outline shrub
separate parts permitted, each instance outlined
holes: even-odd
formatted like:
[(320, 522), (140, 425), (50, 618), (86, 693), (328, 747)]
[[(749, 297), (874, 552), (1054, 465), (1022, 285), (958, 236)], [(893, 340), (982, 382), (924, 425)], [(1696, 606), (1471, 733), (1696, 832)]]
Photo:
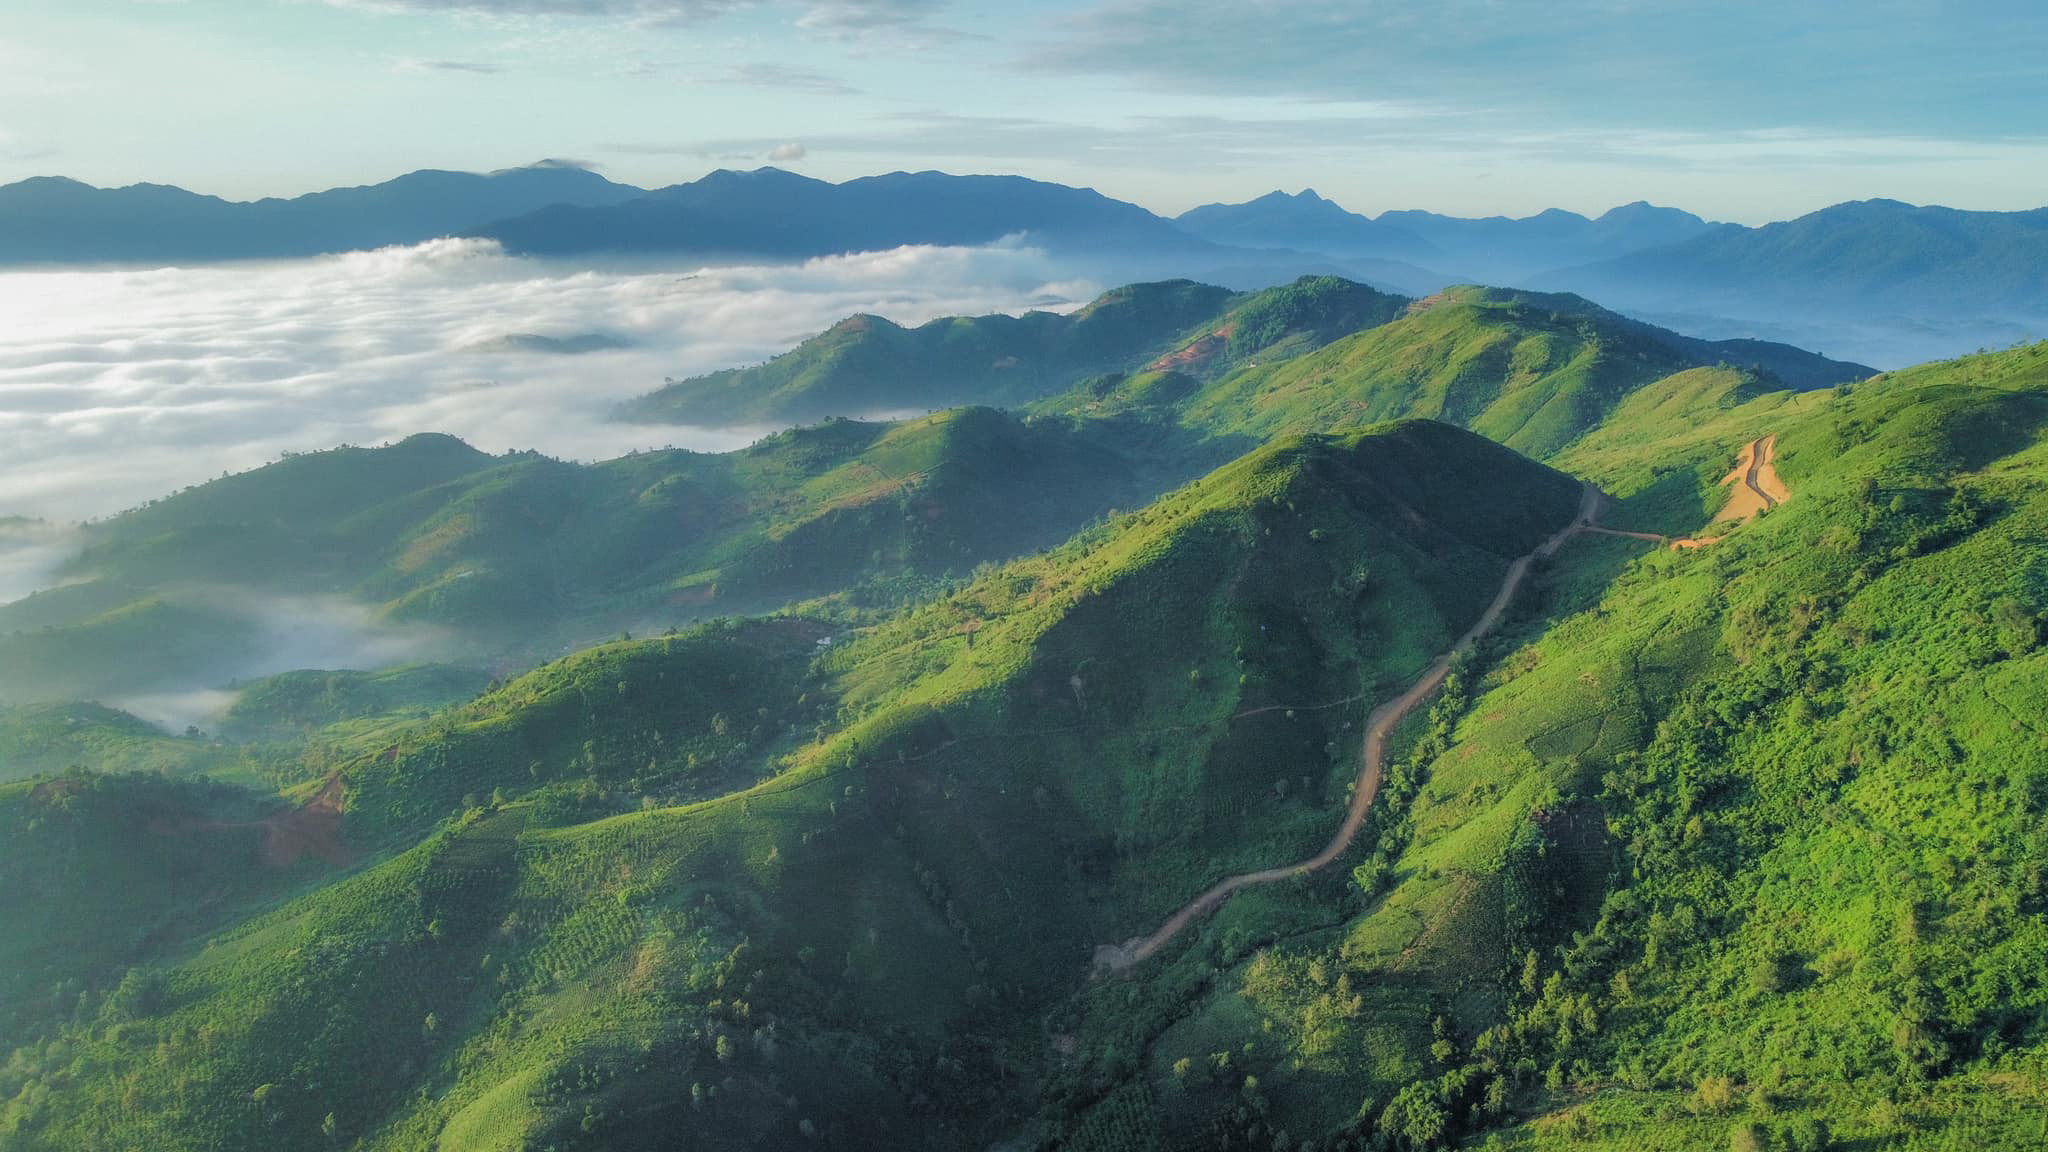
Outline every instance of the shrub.
[(1702, 1114), (1724, 1114), (1733, 1110), (1737, 1102), (1736, 1086), (1732, 1078), (1724, 1075), (1715, 1075), (1703, 1078), (1697, 1085), (1693, 1101), (1694, 1110)]
[(1761, 1128), (1751, 1123), (1743, 1123), (1735, 1126), (1730, 1132), (1729, 1141), (1730, 1152), (1768, 1152), (1770, 1145), (1767, 1136)]

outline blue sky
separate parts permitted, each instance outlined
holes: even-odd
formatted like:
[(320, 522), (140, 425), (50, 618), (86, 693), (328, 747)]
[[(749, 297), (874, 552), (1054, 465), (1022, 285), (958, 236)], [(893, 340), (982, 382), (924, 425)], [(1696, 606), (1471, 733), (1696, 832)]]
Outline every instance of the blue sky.
[(59, 173), (107, 185), (152, 179), (239, 198), (374, 181), (421, 166), (491, 169), (553, 156), (591, 162), (616, 179), (656, 185), (769, 162), (830, 179), (901, 168), (1012, 172), (1092, 186), (1162, 211), (1306, 186), (1367, 213), (1402, 207), (1520, 215), (1554, 205), (1590, 212), (1641, 197), (1744, 223), (1786, 217), (1844, 199), (1880, 196), (1977, 208), (2034, 208), (2048, 199), (2048, 13), (2034, 0), (1071, 0), (1027, 4), (945, 0), (9, 0), (0, 29), (0, 180)]

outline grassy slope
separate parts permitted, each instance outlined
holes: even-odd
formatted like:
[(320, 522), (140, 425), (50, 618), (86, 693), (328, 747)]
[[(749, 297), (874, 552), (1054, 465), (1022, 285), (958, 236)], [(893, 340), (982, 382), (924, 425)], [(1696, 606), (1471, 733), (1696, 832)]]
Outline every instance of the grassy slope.
[(467, 668), (429, 664), (401, 666), (377, 671), (297, 671), (275, 675), (242, 687), (220, 722), (220, 734), (228, 740), (256, 742), (290, 742), (339, 725), (364, 722), (389, 723), (395, 719), (420, 716), (474, 696), (484, 688), (489, 676)]
[(246, 791), (201, 780), (169, 780), (148, 772), (118, 776), (72, 770), (61, 775), (0, 785), (0, 915), (9, 927), (0, 937), (0, 1026), (10, 1038), (93, 1015), (130, 963), (162, 955), (166, 946), (233, 921), (250, 900), (281, 890), (303, 874), (287, 868), (267, 875), (254, 867), (264, 839), (254, 821), (276, 806)]
[(631, 420), (704, 424), (814, 420), (964, 404), (1014, 404), (1057, 392), (1081, 376), (1112, 369), (1164, 349), (1183, 333), (1216, 318), (1233, 300), (1229, 291), (1180, 280), (1115, 289), (1070, 316), (1044, 312), (941, 318), (909, 330), (877, 316), (856, 315), (766, 363), (676, 382), (622, 407), (620, 415)]
[(225, 678), (258, 647), (257, 626), (214, 602), (171, 600), (146, 593), (130, 603), (59, 625), (0, 634), (0, 699), (20, 701), (62, 701), (142, 691), (169, 682)]
[(1136, 1080), (1163, 1101), (1164, 1133), (1187, 1136), (1220, 1111), (1229, 1130), (1420, 1138), (1490, 1127), (1507, 1147), (1817, 1147), (1828, 1129), (1843, 1147), (2029, 1147), (2048, 1088), (2048, 1002), (2038, 975), (2048, 954), (2048, 779), (2040, 714), (2048, 585), (2037, 547), (2048, 519), (2048, 345), (1882, 377), (1832, 398), (1761, 395), (1742, 403), (1743, 381), (1699, 379), (1645, 404), (1641, 423), (1583, 447), (1588, 471), (1656, 517), (1677, 515), (1649, 462), (1687, 459), (1718, 437), (1720, 466), (1758, 430), (1777, 430), (1791, 501), (1704, 551), (1675, 553), (1615, 539), (1575, 543), (1549, 581), (1545, 611), (1565, 618), (1491, 659), (1467, 709), (1421, 735), (1420, 791), (1392, 825), (1408, 845), (1371, 884), (1379, 895), (1365, 916), (1331, 918), (1331, 901), (1286, 895), (1235, 904), (1138, 992), (1111, 988), (1087, 1000), (1084, 1066)]
[[(347, 768), (351, 838), (396, 843), (468, 791), (531, 789), (504, 810), (473, 812), (429, 840), (249, 924), (162, 973), (163, 1003), (80, 1016), (69, 1073), (39, 1063), (11, 1072), (8, 1130), (32, 1147), (125, 1140), (143, 1115), (162, 1125), (160, 1147), (311, 1143), (330, 1112), (342, 1137), (398, 1148), (437, 1136), (455, 1146), (651, 1147), (683, 1130), (705, 1147), (756, 1147), (809, 1125), (837, 1143), (948, 1147), (1022, 1123), (1019, 1072), (1040, 1060), (1039, 1012), (1073, 985), (1097, 939), (1134, 930), (1221, 869), (1298, 853), (1326, 835), (1350, 771), (1345, 710), (1306, 708), (1404, 678), (1479, 611), (1508, 560), (1571, 514), (1577, 486), (1452, 428), (1413, 423), (1366, 435), (1283, 442), (1053, 554), (990, 572), (965, 590), (829, 652), (811, 686), (786, 664), (819, 650), (797, 620), (607, 647), (535, 672)], [(782, 774), (738, 793), (691, 804), (693, 779), (715, 796), (774, 762)], [(291, 1070), (346, 1065), (364, 1073), (344, 1080)], [(1305, 705), (1234, 722), (1237, 711), (1267, 703)], [(148, 1103), (136, 1114), (119, 1106), (117, 1082)], [(656, 807), (594, 820), (647, 796)], [(957, 624), (982, 620), (971, 651)]]
[[(1506, 560), (1569, 513), (1570, 483), (1437, 424), (1283, 441), (1047, 555), (1018, 561), (819, 654), (801, 623), (607, 647), (552, 667), (349, 760), (352, 837), (393, 855), (230, 933), (127, 993), (73, 1007), (56, 1048), (38, 1041), (0, 1073), (0, 1130), (37, 1148), (117, 1144), (157, 1122), (162, 1147), (315, 1145), (324, 1119), (373, 1145), (652, 1147), (682, 1131), (711, 1148), (788, 1144), (808, 1125), (826, 1144), (954, 1147), (1015, 1131), (1037, 1097), (1047, 1131), (1083, 1148), (1394, 1139), (1428, 1147), (1457, 1136), (1527, 1147), (1815, 1147), (1820, 1123), (1848, 1146), (2020, 1146), (2041, 1136), (2048, 785), (2039, 715), (2048, 601), (2048, 345), (1902, 372), (1827, 394), (1787, 394), (1756, 374), (1704, 366), (1643, 381), (1559, 457), (1621, 498), (1615, 522), (1675, 533), (1699, 526), (1739, 445), (1774, 431), (1793, 500), (1696, 553), (1607, 538), (1575, 542), (1431, 715), (1418, 718), (1348, 880), (1342, 873), (1245, 894), (1139, 978), (1072, 993), (1089, 946), (1140, 931), (1223, 871), (1306, 854), (1328, 831), (1355, 757), (1342, 699), (1385, 695), (1478, 610)], [(1308, 391), (1272, 419), (1337, 420)], [(481, 807), (407, 849), (468, 794)], [(370, 1072), (347, 1084), (305, 1071), (344, 1063)]]
[(1183, 281), (1133, 285), (1113, 290), (1071, 316), (1046, 313), (942, 318), (908, 330), (874, 316), (855, 316), (765, 364), (680, 381), (625, 405), (620, 415), (631, 420), (689, 423), (818, 419), (972, 404), (1017, 406), (1055, 394), (1089, 375), (1139, 369), (1159, 358), (1205, 376), (1219, 374), (1254, 357), (1283, 359), (1392, 318), (1406, 301), (1336, 277), (1308, 277), (1289, 285), (1242, 295)]
[(58, 773), (70, 768), (91, 768), (104, 772), (144, 772), (169, 775), (183, 775), (223, 767), (232, 754), (218, 744), (174, 736), (132, 715), (96, 704), (72, 703), (0, 707), (0, 781)]
[[(1862, 377), (1868, 370), (1823, 360), (1780, 346), (1718, 345), (1688, 339), (1608, 313), (1575, 298), (1460, 287), (1415, 305), (1400, 319), (1344, 337), (1317, 350), (1282, 362), (1249, 363), (1202, 388), (1165, 385), (1154, 375), (1135, 377), (1122, 387), (1086, 387), (1047, 406), (1089, 414), (1165, 407), (1191, 427), (1213, 435), (1267, 435), (1341, 427), (1417, 415), (1460, 424), (1536, 458), (1549, 458), (1604, 421), (1632, 392), (1678, 373), (1719, 363), (1756, 364), (1794, 385), (1809, 387)], [(1153, 392), (1142, 400), (1124, 394), (1133, 388)]]
[(900, 424), (834, 423), (782, 433), (735, 454), (647, 453), (585, 467), (532, 456), (485, 458), (445, 438), (417, 437), (389, 448), (311, 454), (202, 486), (98, 526), (71, 575), (83, 580), (0, 608), (0, 699), (74, 698), (225, 680), (261, 650), (261, 625), (236, 613), (245, 608), (326, 612), (317, 598), (338, 593), (375, 605), (385, 619), (448, 627), (486, 652), (547, 653), (609, 633), (722, 612), (767, 610), (794, 600), (869, 584), (868, 602), (888, 606), (948, 575), (1055, 543), (1111, 507), (1135, 505), (1197, 472), (1218, 455), (1101, 422), (1026, 421), (987, 409), (959, 409)]

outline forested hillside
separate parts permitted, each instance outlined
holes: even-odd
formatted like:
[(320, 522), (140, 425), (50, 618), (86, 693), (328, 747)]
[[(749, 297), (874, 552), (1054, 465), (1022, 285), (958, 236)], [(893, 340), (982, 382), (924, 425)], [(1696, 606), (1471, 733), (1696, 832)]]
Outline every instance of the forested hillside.
[(1184, 281), (1131, 285), (1105, 294), (1071, 315), (1047, 312), (938, 319), (909, 330), (876, 316), (855, 316), (765, 364), (678, 381), (621, 407), (622, 418), (641, 422), (707, 423), (780, 419), (809, 420), (968, 404), (1020, 405), (1062, 391), (1084, 377), (1153, 362), (1178, 365), (1211, 376), (1261, 353), (1285, 357), (1392, 318), (1407, 300), (1334, 277), (1316, 277), (1245, 295)]
[[(899, 424), (839, 421), (783, 432), (735, 453), (653, 452), (585, 466), (523, 453), (491, 458), (447, 437), (417, 436), (387, 447), (311, 453), (188, 490), (89, 528), (62, 585), (0, 607), (0, 700), (49, 701), (216, 685), (278, 670), (279, 653), (392, 649), (412, 660), (464, 658), (492, 669), (632, 630), (658, 629), (706, 616), (771, 609), (813, 596), (845, 592), (884, 609), (978, 566), (1055, 544), (1111, 508), (1136, 505), (1228, 457), (1230, 445), (1197, 445), (1109, 422), (1037, 421), (983, 408), (953, 409)], [(378, 641), (352, 644), (336, 620)], [(341, 630), (324, 648), (307, 637)]]
[[(1444, 425), (1408, 424), (1370, 433), (1283, 441), (1041, 558), (1016, 563), (813, 659), (828, 631), (800, 617), (609, 646), (545, 668), (339, 763), (345, 849), (372, 862), (137, 980), (149, 991), (47, 1023), (82, 1063), (26, 1066), (6, 1122), (35, 1143), (159, 1140), (162, 1146), (261, 1147), (315, 1140), (331, 1116), (341, 1138), (397, 1148), (431, 1136), (457, 1147), (535, 1140), (571, 1147), (653, 1147), (681, 1124), (713, 1146), (740, 1146), (811, 1130), (833, 1140), (945, 1147), (1022, 1122), (1032, 1106), (989, 1074), (1037, 1062), (1036, 1020), (1076, 986), (1095, 938), (1160, 914), (1217, 868), (1315, 842), (1349, 775), (1346, 707), (1409, 675), (1481, 608), (1511, 555), (1570, 518), (1579, 488), (1568, 479)], [(374, 1064), (381, 1070), (346, 1082), (306, 1082), (293, 1068)], [(138, 1113), (102, 1091), (118, 1081), (152, 1102)], [(419, 1077), (451, 1077), (445, 1098), (414, 1098)], [(937, 1062), (938, 1081), (905, 1077)]]
[[(446, 628), (490, 667), (414, 662), (212, 682), (233, 700), (212, 732), (168, 733), (111, 707), (59, 702), (0, 711), (0, 918), (0, 1145), (30, 1149), (1042, 1148), (1047, 1149), (1993, 1149), (2048, 1139), (2048, 467), (2048, 344), (1877, 375), (1780, 346), (1693, 342), (1566, 297), (1465, 288), (1413, 304), (1328, 279), (1244, 297), (1170, 285), (1200, 316), (1046, 354), (1062, 376), (1021, 412), (961, 407), (898, 423), (828, 420), (729, 454), (649, 453), (594, 465), (481, 454), (444, 437), (295, 457), (93, 525), (67, 585), (0, 608), (12, 685), (126, 685), (220, 661), (252, 599), (333, 598), (387, 626)], [(953, 380), (1007, 324), (1086, 326), (1087, 318), (959, 322), (960, 344), (906, 332), (871, 380)], [(1329, 865), (1246, 888), (1132, 951), (1215, 883), (1312, 859), (1367, 788), (1363, 829)], [(1366, 750), (1369, 719), (1420, 682), (1378, 762)]]

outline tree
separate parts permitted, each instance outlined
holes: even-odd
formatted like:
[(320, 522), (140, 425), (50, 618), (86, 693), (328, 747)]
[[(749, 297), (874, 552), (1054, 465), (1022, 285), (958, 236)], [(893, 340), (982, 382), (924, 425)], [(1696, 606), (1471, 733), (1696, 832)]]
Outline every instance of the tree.
[(1402, 1089), (1388, 1106), (1382, 1117), (1382, 1127), (1394, 1133), (1408, 1148), (1421, 1149), (1435, 1147), (1445, 1134), (1449, 1119), (1431, 1086), (1421, 1083), (1412, 1083)]

